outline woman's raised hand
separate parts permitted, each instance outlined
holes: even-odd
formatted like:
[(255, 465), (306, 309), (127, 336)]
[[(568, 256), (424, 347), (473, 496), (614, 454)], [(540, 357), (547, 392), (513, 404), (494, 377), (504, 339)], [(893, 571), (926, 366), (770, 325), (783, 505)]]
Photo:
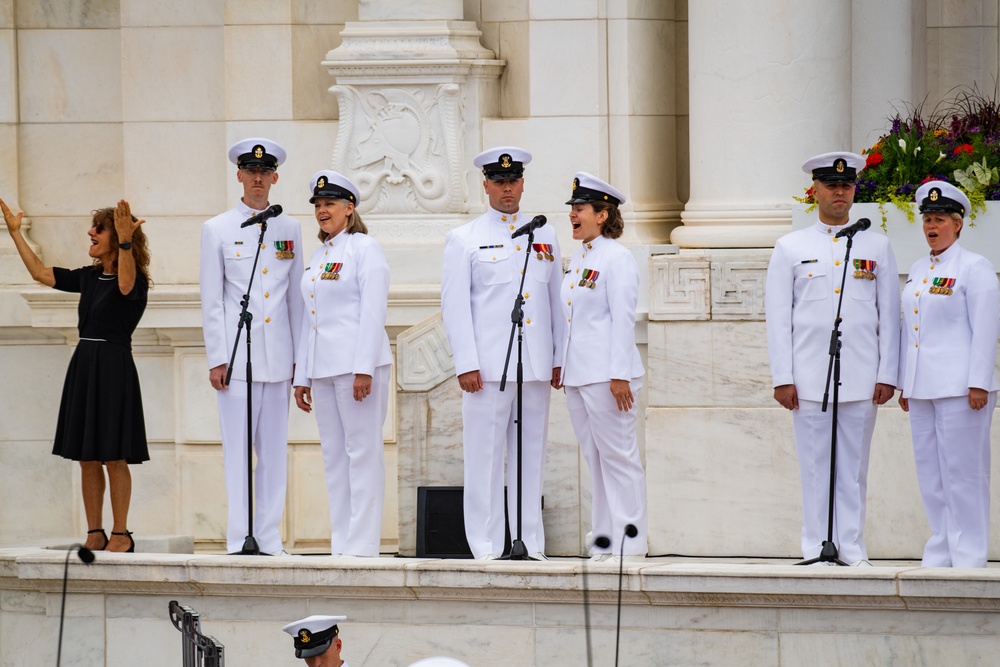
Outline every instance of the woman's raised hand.
[(24, 212), (18, 212), (16, 217), (3, 200), (0, 198), (0, 205), (8, 231), (12, 234), (20, 229)]

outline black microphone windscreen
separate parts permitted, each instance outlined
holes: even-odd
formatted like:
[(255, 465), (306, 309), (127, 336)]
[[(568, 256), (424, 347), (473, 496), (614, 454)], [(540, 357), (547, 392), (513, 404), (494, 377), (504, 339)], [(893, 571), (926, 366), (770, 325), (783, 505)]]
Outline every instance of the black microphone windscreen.
[(78, 556), (83, 563), (88, 564), (92, 563), (95, 559), (95, 555), (92, 550), (84, 546), (81, 546), (78, 551)]
[(282, 214), (283, 210), (281, 205), (276, 204), (271, 207), (272, 212), (273, 211), (274, 215), (278, 215)]
[(610, 538), (602, 535), (595, 538), (594, 543), (595, 546), (602, 549), (605, 549), (609, 547), (611, 543)]
[(637, 528), (632, 524), (627, 524), (625, 528), (625, 533), (629, 538), (633, 538), (637, 536), (638, 532)]
[(870, 219), (866, 218), (861, 218), (857, 223), (858, 228), (861, 230), (867, 230), (871, 225)]

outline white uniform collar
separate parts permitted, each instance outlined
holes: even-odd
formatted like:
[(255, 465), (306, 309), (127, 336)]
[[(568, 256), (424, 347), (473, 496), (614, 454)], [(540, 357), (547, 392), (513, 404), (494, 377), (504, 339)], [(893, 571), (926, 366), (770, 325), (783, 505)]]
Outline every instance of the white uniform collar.
[(329, 247), (335, 247), (343, 243), (350, 236), (346, 228), (335, 236), (329, 238), (325, 241), (325, 245)]
[(263, 209), (254, 209), (248, 206), (240, 199), (237, 204), (237, 210), (246, 217), (248, 218), (261, 212), (267, 208)]
[(829, 225), (818, 219), (814, 227), (819, 233), (825, 236), (834, 237), (841, 230), (845, 229), (846, 225), (834, 226)]
[(941, 253), (936, 255), (932, 251), (930, 254), (930, 259), (932, 263), (938, 264), (943, 263), (958, 255), (960, 246), (959, 242), (957, 239), (951, 246)]
[(513, 225), (515, 228), (528, 220), (520, 211), (510, 214), (500, 212), (488, 206), (486, 216), (491, 223), (496, 223), (505, 225), (509, 227)]
[(590, 242), (581, 242), (582, 246), (585, 251), (599, 248), (603, 245), (607, 243), (612, 240), (600, 234)]

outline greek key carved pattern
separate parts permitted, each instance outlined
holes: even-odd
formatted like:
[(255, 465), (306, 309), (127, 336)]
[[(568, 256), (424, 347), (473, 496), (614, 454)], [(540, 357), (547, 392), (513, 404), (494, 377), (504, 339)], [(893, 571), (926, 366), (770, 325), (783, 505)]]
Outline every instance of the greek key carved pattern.
[(397, 338), (397, 381), (402, 391), (427, 391), (442, 383), (454, 375), (455, 367), (440, 311), (400, 334)]
[(649, 316), (650, 321), (685, 320), (707, 320), (711, 318), (710, 288), (710, 263), (707, 257), (687, 257), (664, 255), (652, 257), (650, 264), (650, 283)]
[(766, 277), (767, 262), (742, 260), (731, 261), (714, 259), (711, 263), (712, 291), (712, 320), (764, 320), (764, 289)]

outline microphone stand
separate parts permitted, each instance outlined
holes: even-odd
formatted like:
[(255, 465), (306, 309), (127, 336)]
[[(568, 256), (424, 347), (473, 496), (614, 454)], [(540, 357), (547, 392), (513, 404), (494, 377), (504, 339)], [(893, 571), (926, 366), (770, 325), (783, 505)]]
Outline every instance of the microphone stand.
[(854, 234), (847, 234), (845, 258), (836, 314), (831, 335), (829, 353), (830, 357), (822, 406), (822, 411), (827, 412), (832, 375), (833, 398), (831, 420), (830, 471), (827, 538), (823, 543), (819, 556), (796, 563), (796, 565), (809, 565), (820, 562), (844, 566), (849, 565), (839, 559), (838, 549), (833, 539), (834, 506), (836, 494), (836, 462), (838, 419), (839, 391), (841, 372), (840, 358), (842, 333), (839, 328), (842, 321), (841, 313), (851, 250), (853, 243)]
[(252, 313), (248, 310), (252, 286), (268, 223), (264, 218), (259, 224), (260, 232), (250, 278), (246, 291), (241, 302), (242, 307), (235, 339), (225, 381), (228, 388), (231, 378), (237, 349), (244, 324), (246, 328), (246, 382), (247, 388), (246, 405), (247, 427), (247, 477), (248, 493), (247, 497), (248, 531), (242, 550), (233, 555), (268, 555), (261, 552), (254, 534), (253, 514), (254, 498), (253, 475), (253, 432), (252, 409), (252, 374), (251, 331)]
[(636, 526), (630, 523), (626, 525), (621, 541), (619, 557), (619, 571), (618, 588), (617, 611), (616, 636), (615, 663), (615, 667), (618, 667), (619, 648), (621, 619), (621, 607), (624, 555), (624, 543), (627, 538), (634, 538), (638, 533)]
[(532, 227), (528, 233), (524, 264), (519, 287), (511, 314), (512, 324), (503, 372), (500, 384), (500, 391), (504, 391), (512, 352), (515, 330), (517, 335), (516, 398), (516, 481), (517, 485), (516, 512), (516, 536), (512, 541), (510, 554), (501, 558), (505, 560), (531, 560), (522, 538), (522, 409), (523, 369), (522, 358), (524, 285), (535, 231)]
[[(588, 565), (587, 559), (583, 561), (582, 567), (583, 587), (583, 596), (585, 623), (585, 631), (587, 662), (587, 667), (593, 667), (592, 655), (591, 636), (591, 628), (589, 604)], [(603, 548), (607, 548), (610, 544), (610, 539), (604, 536), (599, 536), (594, 540), (594, 545)]]
[(71, 554), (75, 551), (82, 562), (89, 565), (95, 560), (95, 555), (91, 550), (81, 545), (75, 544), (67, 549), (64, 570), (58, 638), (57, 651), (57, 667), (61, 664), (61, 652), (67, 593), (68, 571), (68, 567)]

